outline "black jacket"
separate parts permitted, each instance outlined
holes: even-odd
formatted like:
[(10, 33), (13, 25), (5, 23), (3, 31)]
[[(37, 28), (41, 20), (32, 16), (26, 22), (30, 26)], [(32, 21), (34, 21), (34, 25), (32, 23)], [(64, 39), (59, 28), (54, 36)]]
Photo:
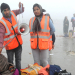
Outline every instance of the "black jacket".
[(52, 36), (53, 46), (55, 42), (55, 33), (53, 33)]

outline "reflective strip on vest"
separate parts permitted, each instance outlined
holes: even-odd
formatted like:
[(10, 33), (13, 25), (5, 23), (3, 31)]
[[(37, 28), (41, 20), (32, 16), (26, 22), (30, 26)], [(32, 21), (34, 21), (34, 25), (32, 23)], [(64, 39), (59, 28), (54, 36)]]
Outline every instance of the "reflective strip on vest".
[[(4, 34), (6, 35), (10, 35), (11, 33), (6, 23), (2, 18), (0, 21), (2, 21), (4, 24), (6, 28), (7, 32), (7, 33)], [(9, 37), (4, 39), (4, 41), (7, 41), (15, 37), (15, 35), (13, 35)], [(11, 12), (11, 13), (15, 19), (16, 20), (16, 24), (17, 22), (17, 20), (14, 14)], [(17, 27), (17, 24), (12, 27), (15, 27), (13, 28)], [(12, 28), (11, 29), (12, 31)]]
[[(49, 32), (51, 30), (47, 30), (47, 16), (45, 16), (45, 22), (44, 29), (41, 29), (42, 32)], [(30, 32), (32, 32), (33, 24), (34, 16), (31, 21), (31, 28)]]
[(50, 41), (52, 41), (52, 38), (50, 38)]
[(11, 13), (16, 21), (17, 24), (17, 19), (13, 12), (11, 12)]
[[(10, 13), (13, 15), (13, 16), (16, 22), (17, 23), (17, 19), (13, 12)], [(19, 25), (16, 24), (16, 25), (13, 26), (13, 28), (15, 28)], [(12, 28), (10, 29), (13, 30)]]
[[(50, 36), (38, 36), (40, 38), (45, 39), (49, 39)], [(32, 36), (30, 37), (33, 38), (37, 38), (37, 36)]]
[[(18, 25), (17, 24), (12, 27), (14, 28), (16, 28)], [(12, 28), (10, 29), (13, 30)]]
[(10, 36), (9, 38), (5, 38), (4, 41), (7, 41), (15, 37), (15, 35)]
[(4, 24), (7, 30), (7, 34), (6, 32), (5, 35), (10, 35), (11, 32), (10, 31), (6, 23), (2, 18), (0, 21), (2, 21)]
[[(50, 32), (50, 30), (47, 30), (47, 16), (45, 16), (45, 20), (44, 29), (41, 29), (42, 32)], [(32, 31), (33, 25), (34, 16), (31, 21), (31, 28), (30, 32), (34, 32)], [(51, 37), (49, 36), (41, 36), (39, 35), (38, 37), (41, 38), (48, 39)], [(36, 37), (38, 36), (31, 36), (31, 38), (38, 38)]]
[(47, 16), (45, 16), (45, 20), (44, 29), (40, 30), (43, 32), (49, 32), (51, 30), (47, 30)]
[[(8, 34), (9, 36), (11, 32), (10, 31), (6, 23), (2, 18), (0, 21), (2, 21), (4, 24), (6, 28), (8, 33), (5, 33), (6, 37)], [(16, 21), (16, 24), (17, 22), (17, 20), (14, 14), (13, 13), (12, 11), (11, 13)], [(14, 28), (17, 27), (17, 24), (15, 25), (13, 26)], [(12, 28), (10, 29), (13, 30)]]

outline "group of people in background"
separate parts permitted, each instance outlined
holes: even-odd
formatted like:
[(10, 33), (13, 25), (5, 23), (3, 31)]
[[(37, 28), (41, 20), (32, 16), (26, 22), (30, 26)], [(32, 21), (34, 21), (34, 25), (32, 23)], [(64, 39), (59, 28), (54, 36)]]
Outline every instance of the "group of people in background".
[(64, 37), (68, 37), (69, 36), (68, 31), (73, 33), (72, 34), (73, 36), (74, 32), (75, 22), (75, 14), (73, 14), (73, 17), (71, 19), (73, 30), (69, 30), (69, 21), (66, 15), (63, 22), (63, 29)]

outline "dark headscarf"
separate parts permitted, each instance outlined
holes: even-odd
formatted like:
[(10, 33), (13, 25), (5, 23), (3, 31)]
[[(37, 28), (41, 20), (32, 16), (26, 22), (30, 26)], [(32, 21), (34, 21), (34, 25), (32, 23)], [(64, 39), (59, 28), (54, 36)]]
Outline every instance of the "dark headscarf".
[(37, 4), (34, 4), (33, 6), (33, 10), (34, 12), (34, 7), (36, 7), (37, 6), (40, 10), (41, 14), (39, 16), (35, 15), (36, 18), (33, 24), (33, 32), (41, 31), (40, 21), (43, 15), (43, 12), (45, 12), (45, 9), (42, 9), (41, 5)]
[(1, 13), (4, 9), (8, 8), (10, 11), (10, 8), (8, 4), (4, 3), (2, 3), (1, 6)]
[(65, 22), (69, 21), (68, 20), (67, 16), (65, 16), (64, 21)]
[(10, 8), (8, 4), (4, 3), (2, 3), (0, 9), (1, 7), (1, 12), (3, 15), (3, 16), (7, 18), (11, 16), (11, 11), (8, 17), (5, 15), (3, 10), (8, 8), (10, 11)]

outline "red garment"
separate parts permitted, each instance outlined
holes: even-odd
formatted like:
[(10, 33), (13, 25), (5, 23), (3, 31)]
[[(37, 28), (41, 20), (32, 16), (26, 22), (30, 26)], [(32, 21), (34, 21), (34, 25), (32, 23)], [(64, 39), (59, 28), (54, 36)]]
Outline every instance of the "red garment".
[(49, 71), (46, 70), (49, 69), (50, 65), (49, 64), (45, 67), (40, 69), (41, 70), (37, 73), (40, 75), (49, 75)]
[[(2, 49), (4, 41), (5, 29), (4, 25), (0, 23), (0, 46)], [(13, 10), (13, 11), (17, 17), (18, 14), (20, 14), (20, 10), (19, 9), (17, 10)], [(23, 6), (23, 11), (21, 12), (24, 12), (24, 8)], [(6, 18), (5, 17), (5, 19), (6, 19)]]

